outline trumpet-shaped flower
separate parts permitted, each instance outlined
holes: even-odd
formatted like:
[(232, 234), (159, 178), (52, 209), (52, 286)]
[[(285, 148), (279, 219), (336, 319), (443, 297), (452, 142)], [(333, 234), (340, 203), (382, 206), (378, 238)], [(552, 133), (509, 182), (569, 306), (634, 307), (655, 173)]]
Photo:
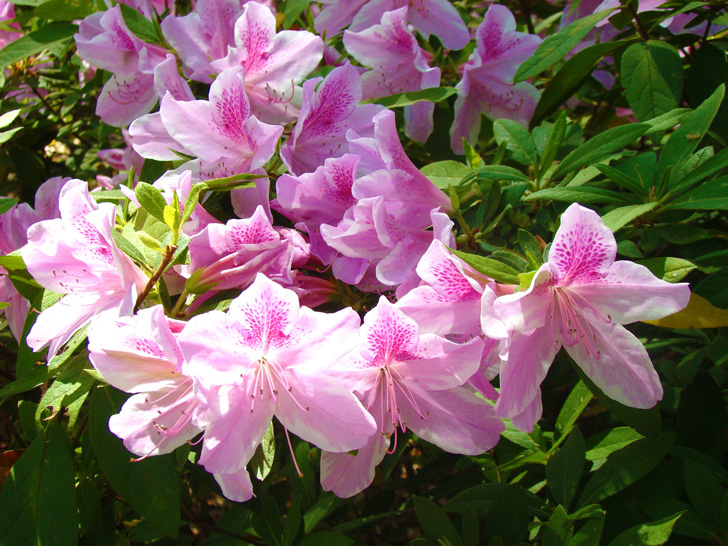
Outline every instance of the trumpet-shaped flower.
[(204, 407), (194, 395), (191, 378), (182, 373), (182, 354), (176, 339), (187, 323), (165, 317), (162, 305), (140, 311), (135, 316), (117, 317), (113, 312), (100, 314), (89, 332), (89, 360), (111, 386), (135, 394), (122, 405), (120, 413), (111, 417), (109, 427), (114, 434), (123, 439), (126, 449), (139, 456), (169, 453), (201, 432), (203, 427), (197, 426), (204, 414)]
[(350, 497), (367, 487), (373, 479), (375, 466), (383, 459), (393, 435), (395, 450), (397, 430), (412, 430), (419, 436), (449, 452), (474, 455), (484, 452), (495, 445), (504, 426), (495, 415), (492, 406), (461, 386), (477, 371), (483, 349), (483, 342), (479, 337), (463, 344), (456, 344), (434, 334), (421, 334), (416, 323), (382, 297), (376, 307), (366, 315), (360, 333), (360, 346), (342, 359), (337, 369), (354, 386), (354, 390), (377, 423), (377, 432), (357, 454), (323, 452), (321, 462), (321, 483), (325, 490), (330, 490), (342, 497)]
[(327, 373), (328, 369), (355, 346), (359, 317), (352, 309), (346, 309), (334, 314), (319, 313), (299, 305), (298, 295), (259, 274), (254, 283), (232, 302), (227, 314), (214, 311), (192, 318), (178, 339), (185, 358), (183, 371), (194, 378), (197, 395), (207, 402), (208, 410), (201, 462), (209, 471), (230, 477), (224, 484), (239, 501), (252, 496), (245, 467), (253, 455), (274, 415), (286, 429), (328, 451), (343, 452), (361, 448), (376, 429), (374, 422), (349, 389)]
[(471, 142), (476, 141), (481, 125), (481, 113), (492, 119), (510, 119), (526, 125), (532, 116), (540, 94), (533, 85), (525, 82), (513, 84), (513, 77), (519, 65), (532, 55), (541, 42), (541, 38), (535, 35), (517, 32), (515, 18), (505, 6), (491, 5), (486, 13), (483, 21), (476, 31), (476, 49), (463, 67), (462, 80), (457, 84), (458, 96), (455, 105), (455, 117), (451, 131), (451, 147), (458, 153), (462, 153), (462, 137)]
[(93, 317), (105, 310), (111, 309), (132, 311), (136, 291), (141, 291), (147, 283), (147, 277), (130, 259), (117, 248), (112, 236), (115, 220), (115, 206), (107, 203), (97, 204), (89, 194), (86, 181), (70, 180), (62, 187), (59, 200), (60, 218), (38, 222), (28, 229), (28, 242), (20, 251), (28, 270), (37, 282), (49, 290), (66, 296), (43, 312), (37, 319), (27, 338), (28, 345), (36, 351), (50, 344), (49, 355), (53, 355), (61, 345), (67, 341), (74, 332)]
[(242, 13), (235, 23), (234, 38), (236, 47), (230, 47), (227, 57), (212, 62), (212, 66), (219, 71), (234, 67), (243, 67), (245, 72), (245, 85), (253, 113), (267, 123), (287, 123), (295, 120), (299, 112), (301, 96), (300, 84), (308, 74), (312, 72), (322, 59), (324, 46), (321, 38), (307, 31), (286, 30), (276, 33), (276, 18), (269, 8), (256, 2), (245, 3)]
[[(416, 38), (407, 25), (408, 10), (406, 6), (396, 10), (386, 12), (381, 18), (381, 24), (374, 25), (359, 32), (345, 31), (343, 39), (346, 50), (360, 63), (373, 69), (361, 75), (363, 98), (381, 97), (408, 91), (416, 91), (440, 86), (440, 68), (428, 66), (433, 56), (421, 48)], [(405, 107), (406, 134), (414, 140), (425, 142), (433, 129), (434, 103), (424, 101)]]
[(527, 290), (493, 299), (490, 288), (485, 291), (482, 318), (485, 333), (505, 327), (508, 337), (505, 350), (501, 353), (501, 393), (495, 410), (499, 415), (511, 418), (516, 426), (524, 430), (531, 430), (541, 414), (540, 386), (555, 355), (562, 345), (591, 380), (608, 396), (626, 405), (639, 408), (651, 408), (662, 398), (663, 390), (658, 376), (642, 343), (621, 325), (641, 320), (653, 320), (675, 313), (687, 305), (690, 293), (687, 283), (671, 284), (656, 278), (646, 267), (627, 261), (615, 261), (617, 245), (614, 236), (595, 212), (573, 203), (562, 216), (562, 223), (554, 238), (548, 260), (535, 274)]

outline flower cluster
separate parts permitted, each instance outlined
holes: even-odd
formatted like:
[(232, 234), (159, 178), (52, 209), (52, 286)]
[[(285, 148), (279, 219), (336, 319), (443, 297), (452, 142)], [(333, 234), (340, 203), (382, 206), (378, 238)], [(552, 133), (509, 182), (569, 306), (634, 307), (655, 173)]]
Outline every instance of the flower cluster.
[[(127, 168), (143, 159), (176, 164), (153, 184), (119, 188), (128, 201), (122, 211), (79, 180), (51, 180), (39, 190), (35, 210), (20, 205), (0, 216), (0, 254), (18, 250), (32, 278), (59, 299), (40, 313), (26, 340), (32, 349), (54, 356), (79, 328), (88, 325), (90, 362), (109, 384), (132, 395), (108, 426), (138, 458), (169, 452), (200, 436), (200, 464), (213, 474), (226, 498), (243, 502), (255, 494), (248, 468), (274, 417), (284, 429), (321, 449), (321, 485), (341, 497), (353, 496), (372, 484), (376, 465), (397, 448), (398, 435), (408, 431), (448, 452), (475, 456), (494, 447), (509, 418), (515, 427), (530, 432), (542, 414), (540, 385), (562, 345), (593, 382), (609, 397), (636, 408), (652, 407), (662, 396), (662, 386), (643, 344), (622, 325), (671, 315), (688, 305), (688, 285), (667, 283), (633, 262), (615, 261), (617, 241), (596, 212), (573, 203), (563, 214), (545, 262), (521, 285), (499, 283), (453, 254), (458, 205), (415, 166), (400, 142), (395, 112), (369, 100), (440, 86), (441, 71), (418, 39), (435, 35), (446, 49), (464, 49), (471, 38), (456, 9), (446, 0), (351, 2), (327, 1), (315, 18), (315, 27), (341, 37), (348, 60), (312, 76), (326, 54), (323, 39), (305, 30), (276, 30), (276, 14), (268, 4), (235, 0), (198, 0), (192, 13), (163, 17), (160, 43), (146, 43), (129, 30), (119, 6), (87, 16), (75, 37), (79, 54), (87, 63), (112, 73), (98, 98), (97, 113), (106, 124), (128, 128)], [(538, 36), (517, 31), (514, 17), (505, 6), (492, 5), (475, 32), (475, 47), (460, 68), (450, 136), (454, 152), (478, 137), (482, 115), (528, 124), (540, 93), (528, 82), (513, 83), (517, 67), (542, 43)], [(426, 142), (432, 132), (434, 103), (419, 100), (404, 109), (404, 133), (413, 141)], [(13, 335), (19, 338), (29, 307), (3, 274), (0, 294)], [(351, 306), (331, 313), (312, 309), (341, 296), (341, 285), (367, 295), (372, 305), (362, 318)], [(206, 209), (205, 194), (231, 190), (231, 205), (239, 217), (222, 222)], [(136, 240), (157, 252), (151, 266), (123, 249)]]

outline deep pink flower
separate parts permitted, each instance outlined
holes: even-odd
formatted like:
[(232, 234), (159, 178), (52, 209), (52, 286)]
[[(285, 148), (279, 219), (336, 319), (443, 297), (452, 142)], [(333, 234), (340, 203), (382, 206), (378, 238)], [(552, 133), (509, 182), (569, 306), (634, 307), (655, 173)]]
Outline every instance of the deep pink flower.
[(483, 328), (487, 334), (505, 328), (508, 343), (502, 353), (501, 394), (495, 410), (501, 416), (510, 418), (519, 429), (530, 431), (541, 414), (540, 386), (555, 355), (562, 345), (595, 384), (610, 397), (626, 405), (639, 408), (652, 408), (662, 397), (663, 390), (658, 376), (642, 343), (622, 325), (641, 320), (652, 320), (675, 313), (687, 305), (690, 293), (687, 283), (671, 284), (656, 278), (646, 267), (627, 261), (615, 261), (617, 244), (612, 233), (592, 210), (573, 203), (562, 216), (561, 225), (554, 238), (548, 260), (535, 274), (527, 290), (494, 298), (486, 291), (482, 310)]

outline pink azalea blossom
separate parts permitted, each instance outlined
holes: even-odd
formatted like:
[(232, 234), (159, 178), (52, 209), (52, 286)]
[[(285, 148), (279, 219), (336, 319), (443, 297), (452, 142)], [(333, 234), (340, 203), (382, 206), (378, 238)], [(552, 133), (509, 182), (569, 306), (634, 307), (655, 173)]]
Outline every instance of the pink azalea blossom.
[(148, 279), (130, 259), (118, 249), (112, 237), (115, 221), (115, 206), (108, 203), (97, 204), (89, 194), (86, 181), (72, 180), (64, 185), (59, 198), (60, 218), (38, 222), (28, 229), (28, 242), (20, 251), (28, 270), (37, 282), (50, 291), (66, 295), (59, 301), (41, 313), (27, 337), (28, 345), (36, 351), (50, 345), (49, 356), (53, 355), (72, 334), (96, 315), (108, 309), (131, 313), (137, 292), (142, 290)]
[(476, 455), (496, 445), (504, 425), (495, 415), (491, 406), (466, 389), (461, 387), (478, 368), (484, 342), (479, 337), (463, 344), (453, 343), (433, 334), (421, 334), (416, 323), (382, 297), (377, 306), (366, 315), (360, 333), (360, 346), (341, 360), (336, 369), (354, 385), (355, 392), (376, 421), (377, 433), (356, 454), (323, 452), (321, 460), (321, 482), (324, 489), (332, 491), (340, 497), (349, 497), (361, 491), (371, 483), (376, 465), (383, 459), (393, 435), (395, 451), (398, 428), (405, 432), (410, 429), (420, 437), (449, 452)]
[(379, 23), (383, 13), (403, 7), (408, 7), (408, 21), (427, 39), (431, 33), (438, 37), (447, 49), (463, 49), (470, 40), (470, 33), (455, 7), (447, 0), (325, 0), (323, 9), (314, 22), (317, 32), (326, 32), (330, 37), (351, 23), (349, 30), (359, 32)]
[(286, 30), (276, 33), (276, 18), (269, 8), (255, 2), (250, 2), (245, 5), (242, 13), (235, 24), (235, 47), (230, 47), (227, 57), (212, 62), (212, 66), (219, 72), (232, 67), (244, 67), (246, 92), (250, 100), (251, 109), (256, 116), (267, 123), (287, 123), (295, 120), (299, 114), (301, 89), (299, 85), (316, 67), (322, 59), (324, 45), (322, 39), (307, 31)]
[(343, 452), (361, 448), (376, 429), (374, 421), (348, 389), (327, 373), (328, 369), (355, 345), (359, 318), (353, 310), (346, 309), (334, 314), (318, 313), (300, 306), (297, 295), (262, 276), (258, 275), (254, 283), (232, 302), (227, 314), (214, 311), (192, 318), (178, 339), (186, 360), (182, 370), (193, 378), (197, 394), (208, 406), (207, 421), (200, 463), (213, 473), (228, 476), (224, 482), (229, 498), (244, 500), (253, 496), (245, 467), (253, 455), (273, 417), (278, 419), (286, 429), (328, 451)]
[(225, 225), (217, 223), (211, 224), (191, 239), (189, 245), (190, 265), (181, 267), (186, 277), (199, 270), (203, 269), (198, 284), (215, 283), (214, 289), (245, 288), (252, 282), (258, 273), (264, 273), (269, 277), (288, 284), (293, 283), (292, 270), (306, 263), (309, 257), (309, 248), (299, 233), (288, 228), (273, 228), (262, 207), (259, 206), (251, 218), (242, 220), (230, 220)]
[(157, 101), (157, 96), (154, 89), (154, 67), (165, 59), (166, 51), (158, 46), (143, 42), (128, 29), (118, 5), (106, 11), (91, 14), (82, 21), (75, 38), (79, 55), (93, 66), (111, 72), (112, 76), (104, 86), (98, 100), (96, 112), (106, 123), (116, 126), (125, 126), (141, 115), (149, 112)]
[(89, 360), (109, 384), (124, 391), (135, 394), (122, 405), (120, 413), (111, 417), (109, 427), (114, 434), (123, 439), (126, 449), (139, 456), (169, 453), (201, 432), (205, 408), (194, 395), (191, 378), (182, 373), (183, 357), (176, 339), (187, 323), (165, 317), (162, 305), (138, 311), (138, 315), (123, 317), (107, 312), (98, 316), (89, 332)]
[[(244, 70), (237, 66), (221, 73), (210, 88), (209, 101), (197, 100), (177, 100), (168, 92), (162, 100), (160, 108), (161, 121), (167, 133), (177, 143), (175, 150), (198, 157), (201, 162), (201, 171), (213, 173), (223, 176), (252, 171), (264, 165), (274, 152), (283, 127), (264, 124), (251, 114), (250, 105), (245, 91)], [(145, 149), (137, 149), (143, 155)]]
[(354, 67), (348, 64), (334, 69), (325, 79), (315, 78), (306, 81), (303, 85), (303, 100), (300, 114), (292, 135), (281, 148), (280, 155), (291, 174), (298, 175), (315, 171), (319, 167), (328, 159), (343, 156), (348, 150), (347, 131), (352, 130), (362, 137), (372, 137), (374, 132), (373, 117), (385, 108), (381, 106), (372, 104), (358, 105), (362, 98), (361, 83), (359, 73)]
[[(0, 30), (0, 48), (4, 48), (7, 44), (16, 40), (22, 36), (22, 34), (19, 30), (17, 23), (10, 24), (11, 28), (18, 28), (17, 32), (6, 30)], [(15, 18), (14, 4), (6, 0), (0, 0), (0, 21), (4, 22)]]
[[(343, 40), (346, 49), (360, 64), (373, 68), (362, 75), (362, 90), (364, 98), (376, 98), (409, 91), (416, 91), (428, 88), (438, 87), (440, 83), (440, 68), (428, 66), (433, 56), (421, 48), (414, 35), (407, 27), (408, 7), (404, 7), (393, 11), (386, 12), (381, 18), (381, 24), (374, 25), (359, 32), (345, 31)], [(424, 101), (405, 107), (405, 132), (409, 138), (422, 142), (426, 141), (433, 128), (434, 103)]]
[(535, 274), (527, 290), (496, 298), (484, 295), (483, 326), (486, 334), (505, 328), (508, 343), (501, 355), (501, 394), (495, 410), (501, 416), (510, 418), (519, 429), (530, 431), (541, 414), (540, 386), (555, 355), (562, 345), (595, 384), (610, 397), (626, 405), (639, 408), (651, 408), (662, 398), (663, 390), (658, 376), (642, 343), (622, 325), (641, 320), (653, 320), (675, 313), (687, 305), (690, 293), (687, 283), (671, 284), (658, 279), (645, 267), (628, 261), (615, 261), (617, 245), (614, 236), (594, 211), (573, 203), (562, 216), (562, 223), (554, 238), (548, 260)]
[(482, 113), (492, 119), (511, 119), (527, 126), (539, 99), (539, 92), (531, 84), (524, 82), (513, 84), (513, 77), (519, 65), (532, 55), (542, 40), (537, 36), (516, 31), (515, 17), (505, 6), (491, 5), (476, 32), (477, 48), (463, 67), (462, 80), (457, 84), (458, 96), (455, 105), (455, 118), (451, 131), (451, 146), (456, 153), (462, 153), (462, 137), (471, 142), (476, 142), (480, 130)]

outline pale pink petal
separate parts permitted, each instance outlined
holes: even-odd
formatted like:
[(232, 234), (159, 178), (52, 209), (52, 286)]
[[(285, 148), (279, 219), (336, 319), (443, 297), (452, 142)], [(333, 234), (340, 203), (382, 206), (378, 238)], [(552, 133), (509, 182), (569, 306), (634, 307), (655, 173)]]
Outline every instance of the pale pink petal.
[(181, 158), (175, 151), (187, 154), (191, 153), (176, 140), (170, 136), (164, 125), (160, 111), (150, 114), (144, 115), (134, 120), (129, 128), (129, 133), (134, 150), (143, 157), (160, 161), (175, 161)]
[(432, 391), (412, 389), (417, 401), (417, 408), (403, 401), (400, 406), (403, 420), (418, 436), (449, 452), (470, 455), (480, 454), (494, 447), (500, 438), (500, 434), (505, 428), (504, 423), (494, 413), (493, 406), (478, 397), (467, 389), (459, 387), (448, 390)]
[(137, 73), (123, 76), (114, 74), (104, 86), (99, 95), (95, 112), (105, 123), (117, 127), (126, 127), (134, 120), (144, 114), (148, 113), (154, 106), (158, 99), (154, 89), (154, 77), (150, 74)]
[(431, 34), (437, 36), (446, 48), (456, 50), (463, 49), (470, 40), (470, 33), (456, 8), (447, 0), (423, 0), (419, 2), (411, 2), (409, 18), (414, 27), (426, 38)]
[(551, 290), (551, 283), (554, 276), (553, 267), (549, 262), (541, 266), (534, 276), (527, 290), (499, 297), (493, 302), (493, 311), (509, 330), (526, 331), (541, 327), (550, 321), (549, 313), (554, 301), (554, 296)]
[(609, 323), (591, 317), (590, 326), (594, 334), (593, 338), (589, 340), (588, 346), (584, 343), (579, 343), (569, 346), (565, 343), (566, 349), (591, 380), (609, 397), (630, 407), (643, 408), (653, 407), (663, 396), (663, 389), (658, 376), (642, 343), (632, 334), (619, 324)]
[(235, 502), (244, 502), (251, 499), (254, 495), (249, 474), (245, 467), (240, 470), (232, 473), (214, 473), (213, 476), (221, 488), (223, 495), (227, 498)]
[(374, 479), (375, 467), (384, 459), (390, 440), (386, 434), (376, 433), (370, 437), (366, 445), (359, 449), (354, 453), (335, 453), (324, 451), (321, 455), (321, 486), (326, 491), (331, 491), (341, 498), (348, 498), (354, 496), (368, 487)]

